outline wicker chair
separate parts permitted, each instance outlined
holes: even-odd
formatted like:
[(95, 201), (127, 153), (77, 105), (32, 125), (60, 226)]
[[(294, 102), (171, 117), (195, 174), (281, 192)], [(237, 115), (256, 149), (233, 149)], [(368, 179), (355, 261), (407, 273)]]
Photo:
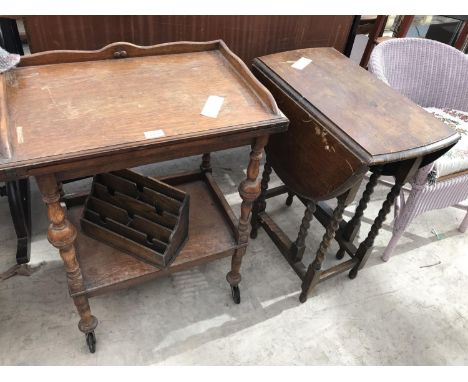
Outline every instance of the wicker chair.
[[(398, 38), (381, 43), (373, 51), (369, 64), (369, 71), (390, 86), (425, 108), (453, 109), (468, 113), (468, 56), (452, 47), (435, 41), (417, 38)], [(468, 198), (468, 145), (466, 147), (468, 136), (463, 138), (446, 154), (434, 162), (421, 168), (411, 183), (411, 189), (406, 201), (403, 191), (395, 207), (395, 217), (392, 237), (382, 257), (384, 261), (388, 260), (402, 235), (412, 219), (426, 211), (454, 206)], [(459, 232), (465, 232), (468, 226), (468, 210), (459, 228)], [(451, 155), (457, 147), (463, 158), (457, 157), (457, 163), (451, 163)], [(468, 135), (468, 130), (464, 131), (458, 131)]]

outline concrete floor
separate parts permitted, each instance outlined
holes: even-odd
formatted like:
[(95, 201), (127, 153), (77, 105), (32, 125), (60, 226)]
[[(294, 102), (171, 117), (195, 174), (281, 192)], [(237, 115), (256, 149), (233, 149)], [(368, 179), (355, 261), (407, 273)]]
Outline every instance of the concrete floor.
[[(430, 212), (416, 219), (405, 235), (389, 263), (382, 263), (379, 257), (390, 237), (392, 219), (386, 222), (366, 268), (352, 282), (345, 273), (320, 284), (306, 303), (301, 305), (298, 300), (300, 281), (262, 229), (250, 246), (242, 266), (241, 305), (233, 304), (225, 277), (231, 260), (224, 259), (126, 290), (91, 299), (91, 309), (100, 321), (96, 331), (98, 341), (96, 354), (90, 354), (77, 327), (78, 315), (68, 294), (63, 266), (56, 250), (50, 246), (45, 235), (47, 224), (45, 211), (33, 181), (33, 224), (32, 265), (45, 261), (45, 265), (30, 277), (16, 276), (0, 283), (0, 365), (273, 365), (427, 365), (468, 364), (468, 236), (457, 231), (464, 212), (453, 208)], [(244, 176), (248, 149), (242, 148), (213, 154), (214, 174), (237, 215), (240, 199), (236, 191), (237, 185)], [(0, 198), (0, 273), (14, 264), (15, 238), (6, 199)], [(303, 206), (296, 200), (291, 208), (284, 207), (284, 196), (269, 200), (268, 210), (286, 232), (292, 237), (296, 234), (303, 212)], [(187, 159), (144, 167), (143, 173), (160, 174), (198, 168), (199, 158)], [(360, 239), (364, 237), (389, 188), (379, 185), (376, 191), (361, 229)], [(313, 222), (307, 240), (311, 252), (315, 252), (324, 230), (317, 222)], [(334, 264), (335, 243), (330, 252), (328, 264)], [(88, 187), (87, 181), (72, 185), (72, 189)], [(445, 237), (439, 241), (432, 232), (433, 228)], [(355, 208), (352, 204), (345, 213), (348, 218)], [(274, 176), (271, 185), (280, 184)]]

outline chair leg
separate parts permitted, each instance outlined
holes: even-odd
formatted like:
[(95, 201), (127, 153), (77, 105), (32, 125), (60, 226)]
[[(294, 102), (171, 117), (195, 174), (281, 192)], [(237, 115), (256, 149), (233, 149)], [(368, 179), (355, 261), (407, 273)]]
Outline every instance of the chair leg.
[(468, 208), (467, 211), (463, 220), (458, 229), (459, 231), (463, 233), (466, 232), (466, 231), (468, 227)]
[[(400, 209), (394, 221), (393, 226), (393, 230), (392, 237), (387, 245), (381, 258), (385, 262), (389, 260), (399, 240), (405, 231), (408, 226), (417, 214), (416, 212), (416, 208), (420, 202), (419, 199), (420, 193), (419, 188), (416, 188), (413, 184), (413, 188), (410, 193), (406, 202), (404, 202), (404, 198), (401, 202)], [(403, 194), (403, 191), (400, 191), (401, 195)]]
[(391, 238), (381, 258), (385, 262), (387, 262), (391, 256), (399, 240), (403, 234), (405, 230), (400, 230), (398, 231), (393, 233)]
[[(396, 220), (398, 218), (400, 211), (402, 207), (402, 198), (404, 198), (404, 192), (403, 189), (400, 193), (399, 197), (396, 198), (394, 204), (394, 220)], [(404, 199), (403, 200), (404, 202)]]

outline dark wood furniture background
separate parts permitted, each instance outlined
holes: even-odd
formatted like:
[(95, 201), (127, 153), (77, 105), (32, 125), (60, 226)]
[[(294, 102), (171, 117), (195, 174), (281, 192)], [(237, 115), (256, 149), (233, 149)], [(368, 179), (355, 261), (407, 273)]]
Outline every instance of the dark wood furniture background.
[(455, 48), (461, 51), (466, 42), (468, 34), (468, 15), (440, 15), (446, 19), (445, 22), (439, 23), (438, 24), (432, 23), (429, 26), (425, 38), (431, 39), (445, 43), (455, 47)]
[(468, 15), (463, 15), (465, 16), (450, 16), (453, 17), (457, 17), (458, 19), (463, 21), (462, 27), (460, 29), (455, 41), (453, 45), (456, 48), (460, 50), (464, 49), (464, 53), (468, 53)]
[(383, 36), (384, 31), (387, 23), (388, 17), (387, 15), (379, 15), (376, 19), (374, 26), (369, 33), (369, 39), (366, 45), (360, 64), (362, 67), (367, 68), (368, 62), (373, 49), (376, 45), (385, 40), (394, 37), (397, 38), (405, 37), (414, 19), (414, 15), (399, 16), (399, 23), (396, 30), (393, 33), (393, 37), (384, 37)]
[[(175, 272), (226, 256), (232, 256), (231, 269), (227, 276), (235, 303), (240, 303), (241, 262), (247, 248), (249, 219), (253, 202), (260, 193), (260, 185), (257, 179), (262, 152), (270, 134), (285, 131), (289, 122), (280, 112), (272, 96), (255, 78), (243, 63), (220, 40), (203, 43), (172, 43), (146, 47), (125, 43), (115, 43), (97, 51), (54, 51), (26, 56), (18, 67), (0, 75), (0, 181), (10, 181), (34, 176), (48, 210), (49, 222), (48, 239), (59, 251), (65, 266), (69, 290), (80, 315), (79, 329), (85, 334), (90, 351), (94, 351), (97, 320), (91, 313), (88, 298), (106, 291)], [(82, 235), (76, 228), (76, 219), (68, 220), (61, 204), (61, 181), (198, 154), (204, 154), (199, 172), (174, 176), (163, 180), (190, 194), (189, 240), (171, 267), (160, 269)], [(242, 199), (239, 221), (235, 216), (212, 177), (209, 152), (251, 144), (252, 149), (245, 179), (238, 188)], [(218, 118), (210, 118), (199, 115), (208, 95), (224, 95), (225, 100)], [(164, 137), (146, 139), (144, 132), (162, 128)], [(78, 241), (80, 250), (75, 249)]]
[(368, 62), (373, 49), (378, 42), (378, 39), (382, 37), (387, 22), (388, 16), (386, 15), (378, 15), (373, 25), (372, 29), (370, 29), (368, 36), (368, 41), (366, 45), (365, 49), (361, 58), (360, 64), (363, 68), (367, 68)]
[[(460, 50), (465, 49), (465, 54), (468, 47), (467, 43), (468, 35), (468, 16), (443, 16), (453, 20), (450, 27), (445, 24), (431, 24), (426, 34), (423, 38), (433, 39), (450, 45)], [(378, 15), (373, 27), (369, 32), (369, 39), (362, 57), (360, 65), (366, 69), (373, 49), (377, 45), (381, 42), (391, 38), (397, 38), (406, 37), (414, 20), (415, 15), (397, 16), (397, 26), (393, 33), (392, 37), (382, 37), (387, 22), (388, 16), (384, 15)]]
[(233, 52), (248, 64), (256, 57), (276, 52), (301, 48), (331, 46), (340, 51), (345, 49), (353, 24), (354, 16), (276, 16), (269, 16), (24, 16), (24, 22), (29, 46), (32, 53), (50, 50), (65, 49), (97, 49), (116, 41), (126, 41), (140, 45), (150, 45), (174, 41), (205, 41), (217, 39), (223, 39)]
[[(401, 188), (419, 167), (435, 160), (458, 141), (459, 135), (418, 106), (379, 80), (333, 48), (314, 48), (289, 51), (254, 59), (253, 72), (272, 93), (281, 109), (290, 120), (290, 126), (287, 132), (272, 136), (266, 148), (266, 162), (262, 180), (262, 191), (253, 208), (251, 237), (255, 237), (260, 226), (264, 228), (288, 262), (302, 280), (301, 302), (306, 301), (308, 295), (317, 283), (350, 269), (349, 277), (354, 278), (367, 261), (375, 239)], [(293, 195), (297, 195), (307, 207), (296, 241), (292, 242), (265, 211), (266, 198), (288, 192), (287, 205), (292, 202)], [(380, 175), (395, 176), (395, 184), (387, 196), (365, 240), (355, 247), (353, 242), (373, 190)], [(327, 228), (313, 262), (307, 267), (302, 261), (305, 248), (305, 239), (313, 214)], [(354, 216), (348, 223), (341, 220), (344, 208), (351, 202), (365, 174), (369, 169), (372, 173)], [(351, 258), (325, 270), (321, 268), (334, 235), (341, 247), (336, 257), (341, 260), (346, 252)], [(273, 169), (285, 185), (268, 191), (268, 180)], [(302, 57), (312, 59), (311, 63), (302, 70), (295, 69), (290, 65)], [(323, 201), (338, 198), (338, 206), (333, 210)]]
[(6, 50), (11, 53), (16, 53), (22, 55), (24, 54), (19, 32), (16, 19), (10, 18), (0, 17), (0, 45)]

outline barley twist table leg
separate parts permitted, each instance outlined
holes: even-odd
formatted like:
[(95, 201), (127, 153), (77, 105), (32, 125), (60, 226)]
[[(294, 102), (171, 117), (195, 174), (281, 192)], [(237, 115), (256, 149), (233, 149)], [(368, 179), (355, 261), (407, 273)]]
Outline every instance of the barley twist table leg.
[(262, 136), (257, 138), (252, 146), (252, 150), (250, 154), (250, 160), (247, 169), (247, 176), (245, 180), (241, 182), (239, 189), (239, 193), (242, 199), (241, 208), (241, 212), (238, 227), (238, 244), (245, 244), (236, 251), (232, 257), (230, 272), (226, 276), (227, 280), (231, 286), (233, 298), (236, 303), (240, 303), (240, 295), (238, 285), (241, 280), (240, 270), (242, 258), (246, 251), (246, 245), (248, 243), (249, 231), (249, 216), (251, 212), (253, 203), (260, 193), (260, 184), (258, 180), (259, 168), (260, 161), (262, 156), (262, 152), (268, 140), (268, 136)]
[[(357, 276), (358, 270), (362, 269), (369, 258), (374, 241), (388, 214), (395, 200), (399, 195), (404, 184), (416, 174), (421, 165), (423, 157), (416, 158), (400, 162), (394, 171), (395, 183), (388, 194), (379, 212), (372, 225), (367, 237), (359, 246), (355, 254), (358, 261), (354, 267), (349, 271), (349, 276), (352, 280)], [(388, 170), (393, 169), (390, 166)]]
[(353, 267), (349, 273), (349, 277), (353, 279), (357, 276), (358, 270), (362, 268), (365, 264), (370, 254), (370, 250), (374, 243), (374, 241), (388, 214), (391, 208), (394, 203), (395, 199), (400, 193), (403, 183), (397, 181), (388, 194), (372, 226), (368, 235), (364, 241), (360, 244), (356, 252), (356, 256), (360, 261)]
[(292, 244), (291, 249), (291, 259), (294, 263), (302, 260), (305, 249), (305, 239), (308, 233), (310, 227), (310, 223), (312, 219), (316, 209), (316, 205), (313, 201), (309, 201), (307, 204), (303, 219), (302, 220), (298, 235), (296, 241)]
[(259, 197), (255, 201), (252, 208), (251, 227), (250, 237), (254, 240), (257, 236), (258, 229), (260, 225), (258, 215), (266, 210), (266, 194), (271, 173), (272, 173), (272, 168), (270, 164), (269, 164), (267, 160), (264, 166), (264, 170), (262, 175), (261, 186), (261, 192)]
[(346, 195), (338, 197), (338, 204), (334, 211), (321, 242), (315, 258), (308, 268), (302, 283), (302, 291), (299, 298), (300, 302), (303, 303), (307, 300), (308, 295), (310, 292), (320, 280), (321, 267), (326, 255), (332, 239), (333, 239), (338, 228), (346, 205)]
[[(36, 178), (43, 201), (47, 204), (48, 216), (50, 223), (48, 231), (48, 239), (51, 244), (58, 249), (66, 270), (68, 286), (69, 290), (72, 294), (84, 291), (83, 279), (76, 255), (74, 243), (77, 234), (75, 228), (66, 218), (65, 210), (60, 203), (60, 189), (54, 175), (43, 175)], [(90, 307), (86, 295), (72, 297), (80, 316), (80, 320), (78, 326), (80, 330), (87, 335), (92, 333), (94, 339), (94, 330), (98, 323), (97, 319), (91, 313)]]
[[(347, 224), (345, 230), (343, 234), (343, 239), (348, 241), (352, 241), (356, 235), (360, 225), (363, 214), (366, 209), (378, 180), (381, 174), (382, 170), (380, 167), (375, 169), (371, 175), (361, 198), (359, 202), (354, 215), (351, 220)], [(342, 259), (345, 253), (345, 249), (341, 246), (336, 255), (336, 259)]]
[(285, 203), (288, 207), (292, 205), (294, 196), (294, 193), (290, 191), (289, 190), (287, 198)]

